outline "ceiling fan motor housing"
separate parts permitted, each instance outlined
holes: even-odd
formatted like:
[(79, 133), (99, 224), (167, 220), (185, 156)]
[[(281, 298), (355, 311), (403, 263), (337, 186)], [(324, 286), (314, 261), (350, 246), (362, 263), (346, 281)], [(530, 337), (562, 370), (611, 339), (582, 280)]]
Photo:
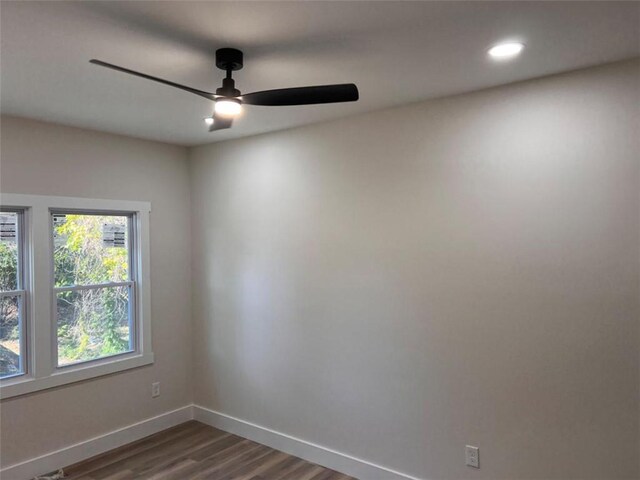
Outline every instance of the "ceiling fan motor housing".
[(228, 78), (223, 79), (223, 86), (217, 89), (215, 94), (225, 97), (237, 97), (241, 95), (241, 92), (235, 88), (235, 83), (232, 78), (228, 77)]

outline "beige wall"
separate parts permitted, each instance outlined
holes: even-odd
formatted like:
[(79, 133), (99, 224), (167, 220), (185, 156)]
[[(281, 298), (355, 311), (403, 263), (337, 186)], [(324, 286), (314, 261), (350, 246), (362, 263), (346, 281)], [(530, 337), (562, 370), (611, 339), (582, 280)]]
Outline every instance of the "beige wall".
[[(4, 192), (150, 201), (152, 205), (150, 225), (151, 241), (151, 283), (154, 365), (4, 401), (0, 404), (1, 432), (1, 462), (5, 466), (49, 452), (190, 403), (192, 396), (191, 386), (190, 222), (187, 153), (185, 148), (9, 117), (1, 117), (0, 190)], [(161, 381), (161, 396), (153, 400), (150, 395), (153, 381)], [(161, 216), (172, 218), (172, 229), (161, 228)]]
[[(271, 134), (191, 149), (195, 365), (195, 402), (204, 406), (423, 478), (475, 479), (558, 478), (638, 478), (640, 230), (639, 63), (633, 61)], [(465, 468), (463, 450), (465, 443), (481, 446), (481, 471)]]

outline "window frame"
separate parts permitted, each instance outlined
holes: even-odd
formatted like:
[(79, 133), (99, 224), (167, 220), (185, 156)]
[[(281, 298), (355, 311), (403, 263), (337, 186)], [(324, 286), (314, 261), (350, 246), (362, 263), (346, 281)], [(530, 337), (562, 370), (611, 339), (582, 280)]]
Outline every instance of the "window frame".
[[(150, 245), (149, 222), (151, 207), (149, 202), (15, 194), (0, 194), (0, 207), (8, 210), (23, 209), (23, 231), (27, 242), (23, 248), (26, 259), (27, 277), (30, 283), (26, 294), (24, 326), (27, 356), (25, 360), (27, 368), (24, 374), (0, 379), (0, 399), (8, 398), (152, 364), (154, 360), (151, 337), (150, 272)], [(52, 215), (53, 211), (131, 215), (130, 261), (137, 274), (131, 293), (135, 310), (134, 347), (132, 351), (88, 361), (57, 367), (57, 322), (54, 299), (53, 240)]]

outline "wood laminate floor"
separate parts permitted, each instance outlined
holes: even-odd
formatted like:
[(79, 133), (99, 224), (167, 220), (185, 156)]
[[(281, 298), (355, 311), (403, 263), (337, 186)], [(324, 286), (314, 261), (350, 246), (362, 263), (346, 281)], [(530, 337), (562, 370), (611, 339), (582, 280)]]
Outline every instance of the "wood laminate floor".
[(121, 480), (136, 479), (159, 480), (198, 480), (203, 479), (226, 480), (357, 480), (346, 475), (311, 463), (246, 439), (214, 428), (195, 421), (185, 423), (65, 468), (66, 480)]

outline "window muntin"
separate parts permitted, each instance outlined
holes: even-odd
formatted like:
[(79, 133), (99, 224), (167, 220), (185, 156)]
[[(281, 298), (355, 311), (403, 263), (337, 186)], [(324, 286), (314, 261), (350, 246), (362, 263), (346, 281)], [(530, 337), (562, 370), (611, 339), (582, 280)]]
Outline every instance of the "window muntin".
[(22, 375), (26, 372), (25, 337), (24, 333), (25, 315), (25, 283), (23, 221), (23, 214), (21, 210), (12, 211), (2, 210), (0, 214), (0, 378), (7, 378)]
[(54, 276), (54, 296), (56, 327), (56, 348), (57, 366), (62, 367), (135, 351), (135, 273), (132, 260), (132, 226), (133, 216), (129, 214), (108, 214), (97, 212), (78, 212), (52, 211), (53, 262)]

